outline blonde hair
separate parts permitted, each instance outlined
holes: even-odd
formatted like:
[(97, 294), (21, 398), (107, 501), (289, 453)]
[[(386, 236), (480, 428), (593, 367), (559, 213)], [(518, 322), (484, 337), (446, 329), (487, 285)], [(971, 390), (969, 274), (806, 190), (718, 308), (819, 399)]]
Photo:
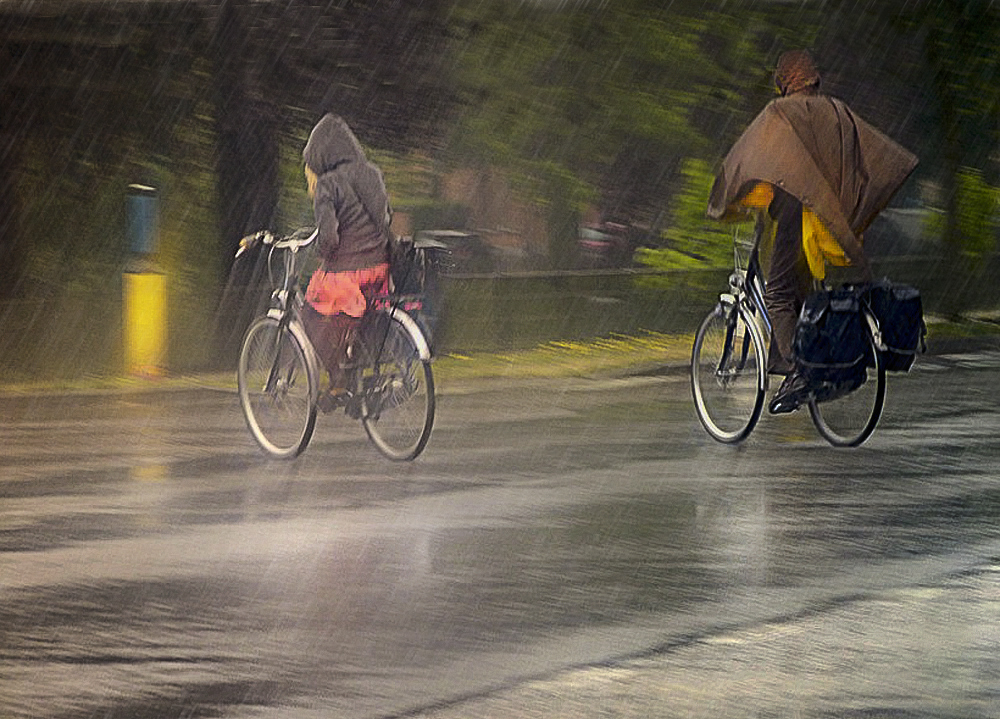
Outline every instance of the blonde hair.
[(306, 164), (304, 167), (304, 172), (307, 182), (308, 193), (310, 197), (314, 197), (318, 178), (317, 174)]

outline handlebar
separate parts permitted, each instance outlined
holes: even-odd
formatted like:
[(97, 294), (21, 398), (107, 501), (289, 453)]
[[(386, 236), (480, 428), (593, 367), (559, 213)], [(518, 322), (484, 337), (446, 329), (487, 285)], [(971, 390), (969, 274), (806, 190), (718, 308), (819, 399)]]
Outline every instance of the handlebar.
[(246, 251), (259, 244), (270, 245), (275, 248), (282, 249), (290, 249), (293, 253), (311, 244), (318, 235), (318, 228), (302, 228), (285, 237), (277, 237), (268, 230), (262, 230), (244, 237), (240, 241), (235, 257), (239, 257)]

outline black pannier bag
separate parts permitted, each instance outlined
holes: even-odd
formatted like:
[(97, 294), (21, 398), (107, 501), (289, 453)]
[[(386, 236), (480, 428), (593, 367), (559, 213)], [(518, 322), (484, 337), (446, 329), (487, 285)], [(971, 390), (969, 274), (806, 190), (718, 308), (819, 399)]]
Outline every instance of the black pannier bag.
[(867, 294), (867, 303), (878, 323), (882, 342), (885, 348), (882, 353), (883, 365), (887, 371), (908, 371), (912, 365), (917, 354), (925, 351), (926, 326), (923, 317), (921, 296), (918, 290), (908, 285), (893, 283), (887, 279), (871, 284)]
[(448, 251), (445, 245), (433, 240), (400, 237), (389, 240), (389, 263), (394, 293), (402, 299), (401, 306), (415, 317), (431, 345), (432, 353), (436, 352), (441, 342), (441, 329), (444, 300), (444, 295), (441, 276), (446, 266)]
[(865, 321), (861, 312), (864, 290), (855, 286), (846, 286), (841, 288), (817, 292), (808, 296), (802, 307), (796, 327), (793, 346), (797, 371), (815, 386), (817, 399), (828, 399), (853, 390), (863, 384), (866, 378), (866, 369), (871, 352)]
[(389, 240), (389, 259), (390, 273), (395, 293), (401, 295), (419, 295), (423, 290), (424, 272), (422, 251), (418, 250), (411, 237), (400, 237)]

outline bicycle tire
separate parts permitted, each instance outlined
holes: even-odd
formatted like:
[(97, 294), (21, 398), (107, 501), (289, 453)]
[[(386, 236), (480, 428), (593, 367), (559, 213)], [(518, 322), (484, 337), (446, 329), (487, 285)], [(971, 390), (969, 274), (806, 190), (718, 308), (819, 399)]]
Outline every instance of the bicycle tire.
[(691, 387), (698, 419), (712, 438), (722, 443), (733, 444), (743, 441), (753, 430), (760, 417), (767, 387), (767, 381), (763, 335), (757, 325), (745, 310), (731, 301), (720, 301), (713, 311), (707, 315), (700, 325), (694, 340), (690, 370)]
[(407, 323), (393, 312), (380, 313), (362, 329), (360, 345), (364, 356), (359, 364), (360, 371), (355, 374), (355, 391), (361, 398), (361, 421), (370, 440), (385, 457), (396, 462), (413, 460), (424, 450), (432, 430), (436, 405), (433, 375), (426, 341), (414, 321)]
[(869, 328), (867, 333), (870, 353), (864, 384), (845, 395), (828, 401), (817, 401), (814, 396), (810, 398), (808, 405), (811, 418), (821, 436), (835, 447), (856, 447), (861, 445), (873, 434), (882, 414), (886, 390), (886, 373), (882, 355)]
[(249, 430), (260, 448), (273, 458), (288, 459), (296, 457), (306, 448), (314, 431), (317, 413), (318, 373), (310, 362), (304, 331), (294, 323), (287, 324), (266, 315), (255, 321), (246, 332), (240, 353), (238, 365), (238, 386), (241, 405)]

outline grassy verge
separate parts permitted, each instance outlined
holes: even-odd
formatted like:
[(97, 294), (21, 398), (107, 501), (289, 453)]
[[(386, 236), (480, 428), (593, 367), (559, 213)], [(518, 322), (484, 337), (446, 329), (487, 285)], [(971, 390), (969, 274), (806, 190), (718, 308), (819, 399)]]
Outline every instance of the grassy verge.
[[(639, 336), (615, 336), (588, 341), (548, 343), (529, 350), (502, 353), (446, 354), (436, 359), (434, 365), (435, 378), (442, 382), (482, 379), (525, 379), (551, 377), (579, 377), (618, 373), (666, 362), (687, 361), (690, 352), (691, 338), (653, 333), (645, 333)], [(232, 390), (236, 388), (235, 372), (225, 372), (156, 378), (122, 377), (95, 377), (37, 382), (0, 382), (0, 393), (7, 394), (91, 392), (137, 392), (150, 390), (203, 388)]]
[(0, 382), (0, 395), (49, 394), (63, 394), (80, 392), (101, 393), (137, 392), (167, 389), (194, 389), (201, 388), (236, 389), (235, 373), (211, 373), (209, 374), (168, 376), (153, 378), (118, 376), (90, 376), (68, 379), (56, 379), (40, 381), (14, 381)]
[[(504, 379), (515, 380), (551, 377), (588, 377), (619, 374), (651, 368), (664, 363), (683, 364), (689, 362), (692, 335), (670, 335), (646, 332), (636, 336), (618, 335), (586, 341), (553, 341), (528, 350), (508, 352), (467, 354), (449, 353), (435, 359), (434, 370), (438, 382), (458, 382), (479, 379)], [(225, 372), (149, 379), (133, 377), (96, 377), (38, 382), (0, 382), (0, 394), (89, 392), (134, 392), (164, 389), (212, 389), (235, 390), (236, 382), (234, 372)], [(1000, 321), (993, 317), (978, 317), (956, 323), (929, 317), (927, 341), (932, 352), (936, 343), (969, 341), (1000, 347)]]
[(590, 376), (620, 372), (667, 362), (686, 362), (690, 357), (691, 337), (667, 335), (649, 332), (638, 336), (616, 335), (589, 341), (569, 342), (551, 342), (529, 350), (504, 353), (484, 353), (472, 355), (449, 354), (437, 359), (434, 373), (444, 380), (464, 380), (486, 378), (529, 379), (527, 378)]
[(928, 329), (927, 339), (929, 343), (935, 340), (968, 339), (1000, 340), (1000, 315), (993, 313), (974, 314), (962, 321), (948, 321), (941, 318), (929, 317), (925, 319)]

